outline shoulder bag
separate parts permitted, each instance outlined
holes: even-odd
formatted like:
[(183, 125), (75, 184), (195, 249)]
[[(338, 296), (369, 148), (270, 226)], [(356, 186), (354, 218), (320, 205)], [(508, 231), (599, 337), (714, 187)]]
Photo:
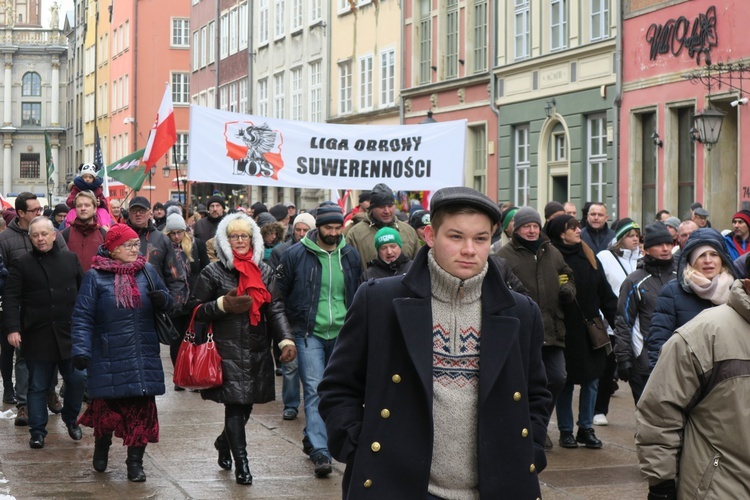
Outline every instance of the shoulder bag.
[[(154, 307), (154, 323), (156, 332), (160, 343), (166, 345), (170, 345), (179, 339), (180, 335), (174, 326), (171, 319), (167, 313)], [(148, 283), (149, 290), (156, 290), (150, 274), (144, 266), (143, 272), (144, 270)]]
[(201, 305), (197, 305), (194, 310), (183, 341), (180, 346), (174, 368), (173, 381), (175, 385), (189, 389), (197, 390), (218, 387), (223, 384), (222, 360), (216, 348), (213, 338), (212, 324), (208, 326), (207, 341), (202, 344), (195, 344), (195, 316)]
[(593, 350), (604, 348), (610, 345), (610, 339), (605, 325), (600, 316), (598, 316), (592, 319), (587, 319), (585, 314), (581, 308), (576, 298), (576, 303), (581, 313), (586, 330)]

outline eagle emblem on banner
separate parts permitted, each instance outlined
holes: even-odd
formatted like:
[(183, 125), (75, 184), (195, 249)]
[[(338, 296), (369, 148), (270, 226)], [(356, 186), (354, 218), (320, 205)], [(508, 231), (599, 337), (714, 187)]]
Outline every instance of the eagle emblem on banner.
[(281, 154), (281, 147), (283, 140), (280, 132), (272, 129), (267, 124), (257, 125), (251, 122), (230, 122), (225, 125), (225, 135), (227, 156), (233, 160), (233, 175), (246, 175), (271, 178), (278, 181), (278, 172), (285, 166)]

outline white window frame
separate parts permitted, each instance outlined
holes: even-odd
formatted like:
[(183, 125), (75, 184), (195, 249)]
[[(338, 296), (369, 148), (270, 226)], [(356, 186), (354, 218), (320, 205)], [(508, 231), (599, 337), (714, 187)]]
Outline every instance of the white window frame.
[(208, 47), (208, 31), (207, 26), (201, 26), (200, 45), (200, 67), (202, 68), (206, 66), (208, 57), (207, 51)]
[(172, 164), (175, 164), (181, 161), (187, 160), (188, 148), (188, 133), (184, 132), (177, 132), (177, 140), (175, 144), (174, 149), (170, 148), (170, 155), (175, 156), (174, 153), (175, 151), (177, 156), (172, 158)]
[[(604, 202), (606, 194), (606, 184), (605, 177), (608, 160), (607, 153), (607, 122), (606, 113), (587, 116), (587, 173), (586, 184), (587, 200), (595, 200)], [(596, 181), (592, 182), (593, 177), (596, 172)], [(598, 149), (596, 146), (598, 141)]]
[(127, 108), (129, 105), (129, 74), (125, 74), (123, 78), (122, 86), (123, 102), (123, 108)]
[(207, 63), (211, 64), (215, 62), (215, 21), (211, 21), (208, 25), (208, 44), (207, 42), (208, 50), (208, 54)]
[(285, 35), (285, 0), (274, 0), (274, 40), (282, 39)]
[(419, 83), (424, 84), (429, 83), (432, 78), (432, 25), (431, 0), (421, 0), (420, 7), (420, 19), (419, 24), (420, 28), (419, 39)]
[(530, 58), (530, 0), (515, 0), (514, 23), (514, 60), (520, 60)]
[(238, 20), (238, 9), (234, 8), (229, 11), (229, 54), (232, 55), (237, 53), (238, 49), (238, 29), (239, 25)]
[[(567, 0), (550, 0), (549, 9), (550, 7), (550, 50), (551, 52), (563, 50), (567, 48)], [(558, 22), (556, 23), (552, 21), (556, 12), (558, 16)]]
[(565, 132), (557, 132), (552, 134), (553, 156), (553, 161), (567, 161), (567, 138)]
[(173, 105), (189, 105), (190, 101), (190, 74), (187, 72), (171, 72), (170, 78), (171, 86), (171, 90)]
[(228, 14), (223, 14), (220, 18), (220, 59), (226, 58), (229, 54), (229, 18)]
[(530, 157), (529, 124), (514, 126), (514, 174), (515, 181), (514, 190), (515, 206), (528, 206), (530, 203), (530, 188), (529, 184), (530, 172)]
[(320, 61), (310, 62), (309, 80), (310, 84), (309, 85), (310, 96), (309, 105), (309, 114), (311, 122), (323, 122), (323, 111), (322, 107), (323, 103), (322, 92), (322, 64)]
[(475, 0), (473, 9), (474, 11), (474, 28), (473, 32), (474, 38), (474, 47), (473, 51), (474, 59), (472, 68), (474, 73), (486, 71), (488, 62), (488, 44), (489, 14), (489, 0)]
[(303, 12), (304, 8), (303, 4), (303, 0), (292, 0), (292, 9), (290, 23), (290, 32), (294, 33), (303, 29)]
[(285, 75), (283, 71), (274, 75), (274, 110), (273, 117), (279, 119), (285, 119)]
[(359, 58), (358, 63), (359, 87), (359, 111), (365, 111), (373, 108), (373, 67), (374, 63), (372, 54), (368, 54)]
[(484, 124), (479, 124), (468, 127), (471, 134), (472, 148), (472, 180), (473, 188), (482, 193), (486, 192), (487, 184), (487, 126)]
[[(607, 39), (609, 38), (609, 4), (610, 0), (590, 0), (590, 40), (595, 41)], [(599, 35), (595, 36), (595, 29), (599, 29)]]
[(264, 78), (257, 81), (257, 115), (263, 117), (268, 117), (268, 78)]
[(238, 82), (235, 81), (229, 84), (229, 97), (228, 110), (231, 112), (238, 112)]
[(175, 18), (177, 17), (171, 19), (170, 46), (174, 48), (189, 48), (190, 40), (190, 18)]
[(228, 111), (228, 86), (224, 85), (224, 86), (219, 87), (219, 109), (223, 111)]
[(446, 0), (447, 3), (445, 16), (446, 20), (445, 49), (444, 62), (445, 60), (445, 78), (448, 79), (458, 77), (458, 57), (460, 41), (460, 23), (459, 0)]
[(322, 5), (322, 0), (308, 0), (309, 6), (309, 24), (315, 24), (323, 20)]
[(238, 13), (239, 29), (238, 28), (239, 36), (239, 50), (243, 50), (248, 48), (249, 41), (248, 16), (249, 8), (247, 3), (242, 3), (239, 7)]
[(238, 112), (242, 114), (247, 114), (249, 110), (248, 109), (248, 100), (247, 85), (248, 81), (246, 77), (238, 81), (239, 91)]
[(258, 43), (260, 47), (269, 43), (269, 0), (258, 0)]
[(200, 65), (200, 32), (201, 31), (197, 30), (192, 33), (192, 70), (194, 71), (198, 70), (201, 66)]
[(301, 121), (303, 118), (303, 90), (302, 85), (303, 71), (303, 67), (299, 67), (291, 69), (291, 96), (292, 100), (291, 107), (291, 120)]
[(380, 107), (386, 107), (395, 105), (396, 65), (395, 48), (392, 48), (381, 51), (380, 56)]
[(338, 65), (339, 75), (339, 114), (342, 115), (348, 114), (352, 112), (352, 60), (341, 61)]

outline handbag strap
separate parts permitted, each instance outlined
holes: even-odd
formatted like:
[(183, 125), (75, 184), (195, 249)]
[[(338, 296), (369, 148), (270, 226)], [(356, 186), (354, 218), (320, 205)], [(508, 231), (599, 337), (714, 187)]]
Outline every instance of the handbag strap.
[(144, 266), (143, 270), (145, 275), (148, 282), (148, 287), (151, 291), (155, 290), (155, 287), (153, 281), (147, 268)]

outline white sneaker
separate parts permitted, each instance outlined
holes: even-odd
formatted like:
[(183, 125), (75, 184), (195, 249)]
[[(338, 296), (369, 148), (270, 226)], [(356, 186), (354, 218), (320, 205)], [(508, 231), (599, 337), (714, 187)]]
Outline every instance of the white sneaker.
[(605, 414), (598, 414), (594, 416), (593, 421), (593, 425), (602, 426), (606, 426), (608, 425), (608, 421)]

